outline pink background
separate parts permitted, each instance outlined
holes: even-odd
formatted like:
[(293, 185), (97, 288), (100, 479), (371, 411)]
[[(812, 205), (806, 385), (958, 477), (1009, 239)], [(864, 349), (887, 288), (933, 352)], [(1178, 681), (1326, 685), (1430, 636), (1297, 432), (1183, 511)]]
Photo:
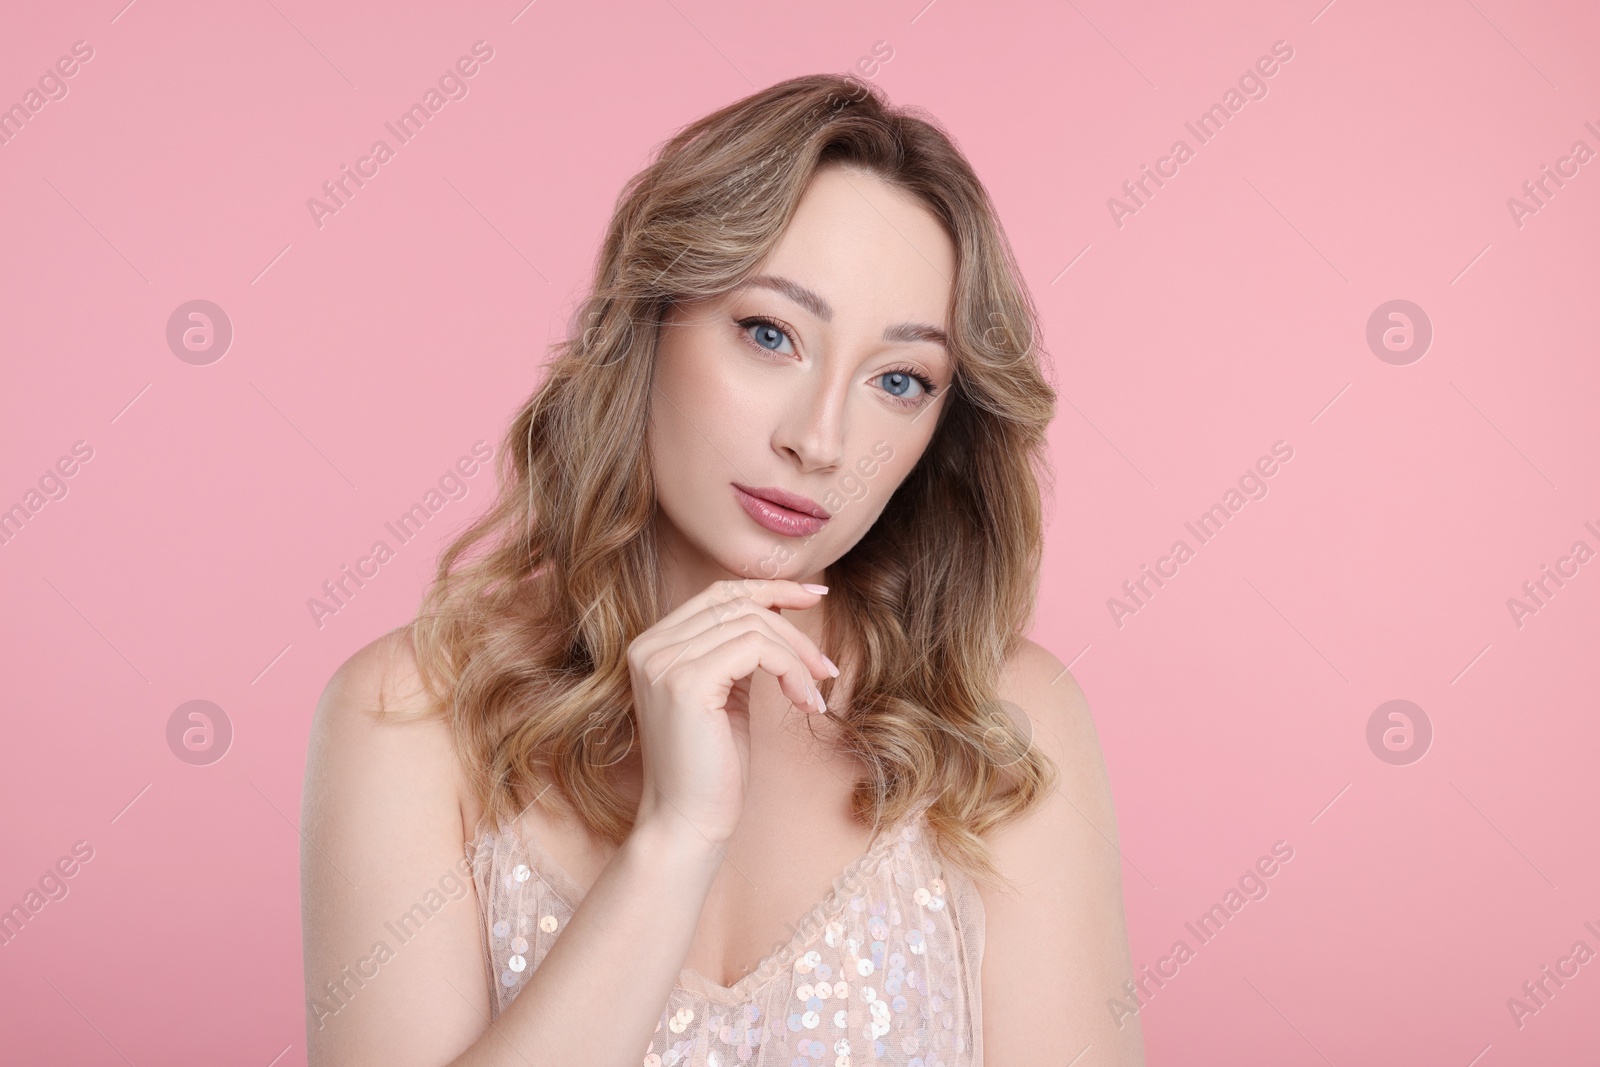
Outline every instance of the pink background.
[[(77, 840), (95, 855), (0, 953), (6, 1063), (304, 1063), (297, 828), (306, 734), (317, 694), (343, 658), (412, 612), (438, 548), (486, 502), (493, 475), (484, 470), (336, 614), (315, 624), (306, 601), (366, 551), (476, 441), (497, 439), (579, 296), (618, 189), (676, 128), (740, 96), (798, 73), (848, 70), (883, 41), (894, 55), (871, 73), (895, 102), (919, 104), (947, 124), (992, 192), (1038, 302), (1062, 400), (1052, 436), (1057, 485), (1035, 638), (1071, 665), (1095, 711), (1117, 797), (1133, 960), (1153, 966), (1181, 937), (1196, 953), (1141, 1009), (1152, 1064), (1557, 1064), (1600, 1045), (1600, 960), (1590, 962), (1519, 1028), (1506, 1001), (1600, 926), (1595, 699), (1600, 562), (1590, 561), (1519, 627), (1506, 602), (1580, 540), (1600, 551), (1595, 404), (1600, 160), (1590, 161), (1519, 227), (1506, 202), (1580, 140), (1600, 151), (1599, 22), (1591, 5), (1472, 2), (1174, 5), (1157, 12), (1094, 0), (1069, 5), (632, 3), (621, 19), (583, 4), (188, 4), (112, 1), (14, 10), (0, 39), (0, 105), (17, 101), (79, 39), (95, 53), (1, 150), (0, 508), (18, 503), (78, 440), (94, 454), (0, 551), (5, 640), (0, 908), (18, 902)], [(455, 99), (319, 229), (305, 203), (350, 164), (476, 40), (495, 51)], [(1278, 440), (1294, 456), (1121, 627), (1106, 602), (1159, 557)], [(235, 732), (225, 758), (204, 767), (179, 761), (165, 739), (173, 709), (196, 698), (222, 706)], [(236, 334), (223, 359), (192, 366), (167, 347), (167, 319), (193, 298), (221, 305)], [(1394, 298), (1420, 305), (1435, 331), (1423, 358), (1395, 366), (1367, 347), (1368, 316)], [(1423, 708), (1434, 734), (1423, 759), (1395, 766), (1368, 748), (1367, 719), (1392, 698)], [(1184, 130), (1279, 40), (1294, 53), (1208, 145)], [(1185, 930), (1280, 840), (1294, 855), (1208, 945)], [(1182, 136), (1196, 154), (1119, 228), (1106, 203)]]

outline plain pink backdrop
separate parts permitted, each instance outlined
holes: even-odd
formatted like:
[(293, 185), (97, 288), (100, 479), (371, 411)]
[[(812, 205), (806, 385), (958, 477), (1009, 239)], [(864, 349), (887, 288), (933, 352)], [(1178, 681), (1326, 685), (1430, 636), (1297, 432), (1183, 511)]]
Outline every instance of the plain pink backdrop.
[[(1600, 152), (1600, 20), (1592, 5), (1350, 0), (1212, 5), (832, 3), (774, 7), (687, 0), (608, 5), (195, 3), (15, 5), (0, 40), (0, 107), (19, 101), (78, 40), (94, 54), (0, 149), (0, 509), (21, 503), (77, 441), (93, 454), (0, 550), (5, 722), (0, 908), (10, 908), (79, 840), (94, 855), (0, 952), (0, 1059), (9, 1064), (304, 1063), (297, 826), (308, 724), (321, 687), (347, 655), (411, 614), (439, 547), (486, 502), (493, 474), (482, 470), (336, 614), (315, 622), (307, 601), (360, 557), (480, 439), (494, 446), (581, 293), (617, 191), (681, 125), (765, 85), (893, 51), (869, 72), (895, 103), (917, 104), (945, 123), (991, 191), (1036, 299), (1061, 404), (1051, 437), (1056, 479), (1035, 638), (1071, 665), (1095, 711), (1116, 795), (1133, 960), (1154, 966), (1180, 938), (1196, 952), (1140, 1009), (1151, 1064), (1556, 1064), (1600, 1047), (1600, 962), (1589, 962), (1519, 1027), (1506, 1001), (1600, 927), (1596, 700), (1600, 562), (1590, 561), (1519, 625), (1507, 602), (1581, 540), (1600, 551), (1596, 356), (1600, 159), (1519, 218), (1507, 203), (1581, 141)], [(306, 203), (370, 144), (480, 39), (494, 56), (342, 209), (316, 223)], [(233, 724), (231, 749), (210, 766), (180, 762), (166, 741), (175, 708), (212, 700)], [(235, 333), (222, 359), (195, 366), (168, 347), (168, 318), (196, 298), (220, 305)], [(1433, 727), (1424, 758), (1397, 766), (1368, 747), (1368, 717), (1389, 699), (1414, 701)], [(1434, 334), (1423, 357), (1398, 366), (1367, 345), (1368, 317), (1400, 298), (1423, 308)], [(1280, 440), (1294, 453), (1207, 545), (1184, 529)], [(1207, 945), (1186, 931), (1278, 840), (1294, 855)], [(1185, 129), (1280, 40), (1294, 53), (1208, 144)], [(1199, 550), (1120, 626), (1107, 603), (1182, 537)], [(1119, 225), (1107, 203), (1182, 137), (1195, 154)]]

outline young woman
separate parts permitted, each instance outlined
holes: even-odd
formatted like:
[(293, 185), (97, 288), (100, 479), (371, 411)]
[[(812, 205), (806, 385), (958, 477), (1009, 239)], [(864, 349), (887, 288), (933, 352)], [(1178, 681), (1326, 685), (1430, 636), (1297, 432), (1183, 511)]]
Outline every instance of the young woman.
[(1135, 1064), (1143, 1060), (1138, 1020), (1107, 1008), (1131, 979), (1112, 800), (1084, 695), (1056, 657), (1028, 640), (1041, 546), (1045, 433), (1055, 399), (1038, 366), (1033, 309), (985, 190), (941, 129), (850, 78), (816, 75), (780, 83), (687, 126), (622, 192), (590, 291), (546, 376), (504, 436), (497, 500), (446, 552), (417, 619), (356, 652), (329, 681), (312, 725), (304, 808), (303, 898), (310, 1062), (461, 1067), (807, 1065)]

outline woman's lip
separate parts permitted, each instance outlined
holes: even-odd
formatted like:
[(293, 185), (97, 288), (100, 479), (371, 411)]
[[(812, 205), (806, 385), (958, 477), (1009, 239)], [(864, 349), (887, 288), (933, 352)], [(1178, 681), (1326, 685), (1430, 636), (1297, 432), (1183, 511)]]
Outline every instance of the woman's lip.
[(755, 487), (743, 485), (739, 483), (731, 483), (738, 489), (747, 494), (796, 513), (825, 520), (830, 517), (830, 513), (811, 499), (776, 487)]
[(813, 535), (821, 529), (828, 520), (801, 513), (752, 494), (736, 484), (730, 483), (741, 506), (752, 519), (764, 528), (783, 535), (796, 537)]

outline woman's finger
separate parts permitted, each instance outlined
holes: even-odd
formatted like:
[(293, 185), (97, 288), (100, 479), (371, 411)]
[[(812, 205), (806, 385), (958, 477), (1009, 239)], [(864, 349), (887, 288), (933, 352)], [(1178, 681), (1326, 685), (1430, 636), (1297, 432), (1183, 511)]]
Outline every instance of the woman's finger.
[(658, 647), (682, 646), (707, 632), (723, 628), (740, 619), (757, 618), (772, 631), (774, 636), (786, 641), (807, 663), (814, 678), (837, 676), (838, 670), (832, 662), (800, 628), (773, 609), (762, 606), (746, 597), (709, 606), (674, 626), (658, 632), (653, 643)]
[(724, 697), (735, 681), (760, 669), (773, 676), (788, 699), (799, 707), (826, 711), (826, 706), (804, 663), (792, 647), (774, 637), (753, 616), (746, 616), (727, 631), (712, 631), (715, 643), (699, 651), (684, 655), (672, 666), (663, 671), (663, 677), (674, 673), (695, 691), (710, 694), (714, 688)]

